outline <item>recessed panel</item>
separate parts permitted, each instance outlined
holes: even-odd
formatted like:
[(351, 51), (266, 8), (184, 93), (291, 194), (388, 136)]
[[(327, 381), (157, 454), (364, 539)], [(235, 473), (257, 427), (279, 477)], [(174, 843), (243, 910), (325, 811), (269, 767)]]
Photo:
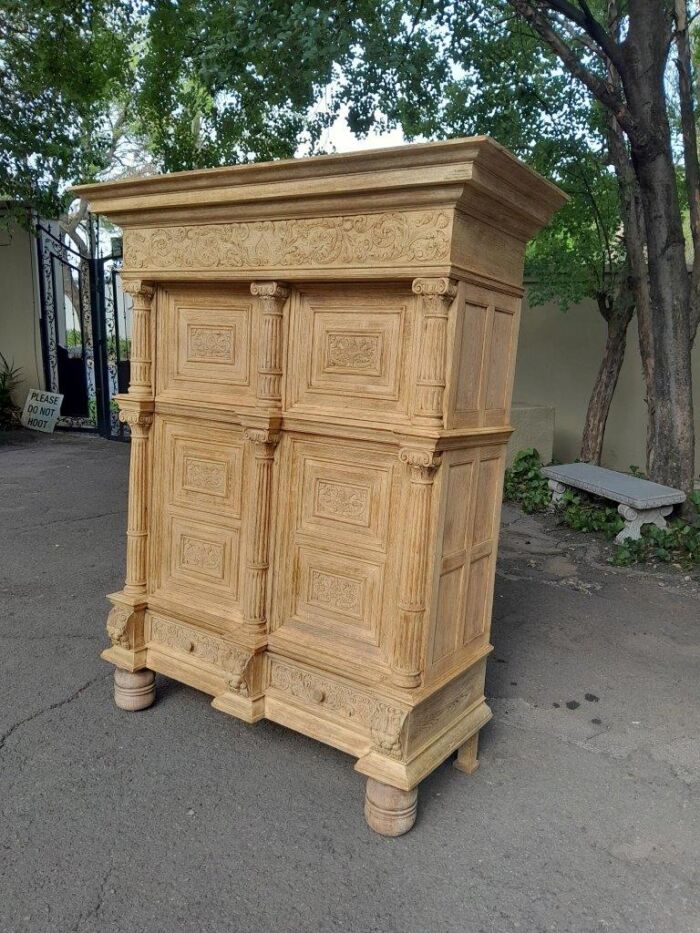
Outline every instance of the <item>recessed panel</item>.
[(189, 587), (194, 586), (207, 588), (237, 598), (238, 529), (228, 530), (219, 526), (172, 517), (169, 523), (170, 553), (169, 577), (172, 582)]
[(210, 441), (186, 431), (180, 433), (174, 428), (169, 431), (169, 447), (168, 454), (173, 464), (171, 504), (176, 507), (186, 509), (205, 510), (219, 517), (228, 516), (239, 519), (241, 513), (242, 447), (238, 444)]
[(372, 465), (358, 466), (351, 450), (343, 453), (339, 451), (336, 458), (324, 457), (322, 451), (306, 448), (317, 456), (304, 456), (301, 465), (301, 498), (298, 519), (298, 531), (356, 541), (380, 547), (386, 545), (390, 483), (390, 470)]
[(376, 644), (378, 640), (381, 569), (377, 564), (302, 546), (298, 552), (298, 588), (294, 615), (298, 620), (332, 628), (342, 635), (365, 640)]
[(241, 288), (221, 289), (185, 287), (179, 289), (174, 287), (159, 291), (159, 365), (157, 383), (159, 393), (192, 400), (238, 398), (251, 394), (252, 340), (252, 297)]
[(394, 287), (371, 290), (348, 286), (342, 290), (305, 290), (295, 295), (291, 305), (290, 358), (299, 361), (299, 367), (289, 373), (288, 407), (317, 410), (327, 408), (365, 419), (375, 418), (388, 411), (405, 414), (408, 409), (407, 392), (402, 375), (408, 359), (414, 296)]

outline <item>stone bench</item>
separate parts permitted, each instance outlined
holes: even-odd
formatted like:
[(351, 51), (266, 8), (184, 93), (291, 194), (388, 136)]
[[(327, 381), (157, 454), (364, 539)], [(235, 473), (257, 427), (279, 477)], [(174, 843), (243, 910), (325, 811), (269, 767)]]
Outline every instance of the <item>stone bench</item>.
[(618, 503), (618, 511), (625, 521), (625, 526), (615, 538), (617, 544), (629, 539), (638, 540), (641, 536), (641, 529), (644, 524), (653, 524), (660, 528), (666, 528), (666, 516), (670, 514), (674, 505), (681, 503), (687, 498), (682, 491), (633, 476), (586, 463), (573, 463), (546, 467), (542, 471), (552, 492), (552, 507), (557, 507), (562, 500), (567, 488), (575, 488)]

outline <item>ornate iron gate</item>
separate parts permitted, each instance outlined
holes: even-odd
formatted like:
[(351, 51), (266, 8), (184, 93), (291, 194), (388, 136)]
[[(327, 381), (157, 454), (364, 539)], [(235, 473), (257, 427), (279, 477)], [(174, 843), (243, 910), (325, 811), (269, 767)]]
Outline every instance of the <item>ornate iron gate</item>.
[(39, 223), (37, 230), (41, 308), (41, 330), (46, 388), (65, 395), (58, 427), (97, 431), (107, 438), (124, 439), (128, 437), (128, 428), (119, 422), (114, 395), (128, 389), (131, 339), (131, 303), (120, 287), (121, 255), (98, 256), (99, 232), (90, 218), (90, 254), (85, 256), (66, 243), (63, 236)]

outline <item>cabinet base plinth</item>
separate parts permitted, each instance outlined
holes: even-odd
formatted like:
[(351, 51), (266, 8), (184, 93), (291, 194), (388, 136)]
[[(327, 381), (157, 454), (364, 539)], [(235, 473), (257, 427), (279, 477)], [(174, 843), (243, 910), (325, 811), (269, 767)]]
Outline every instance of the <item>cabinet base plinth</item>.
[(132, 672), (115, 667), (114, 676), (114, 702), (118, 708), (128, 711), (139, 711), (150, 707), (155, 699), (155, 674), (148, 669)]
[(364, 814), (369, 827), (380, 835), (395, 837), (408, 832), (414, 825), (417, 813), (418, 787), (406, 791), (381, 783), (368, 777), (364, 806)]
[(226, 692), (215, 697), (211, 704), (213, 708), (249, 723), (254, 723), (264, 718), (265, 714), (265, 702), (263, 696), (253, 699), (240, 696), (232, 692)]

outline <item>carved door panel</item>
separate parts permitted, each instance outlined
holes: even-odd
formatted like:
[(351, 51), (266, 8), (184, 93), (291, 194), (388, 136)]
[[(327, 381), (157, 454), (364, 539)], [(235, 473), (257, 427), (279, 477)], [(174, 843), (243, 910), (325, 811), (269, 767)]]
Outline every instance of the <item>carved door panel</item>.
[(234, 284), (229, 286), (205, 286), (169, 285), (158, 290), (158, 345), (157, 396), (163, 400), (227, 404), (254, 403), (253, 365), (256, 336), (253, 324), (253, 301), (249, 287)]
[(394, 568), (388, 562), (388, 545), (392, 530), (392, 509), (398, 498), (395, 451), (353, 441), (315, 440), (288, 434), (282, 444), (280, 502), (287, 503), (278, 541), (278, 563), (282, 582), (277, 586), (273, 628), (281, 633), (348, 656), (348, 661), (359, 660), (382, 663), (386, 641), (386, 623), (394, 589)]
[(239, 621), (241, 511), (244, 448), (240, 430), (169, 416), (158, 416), (154, 428), (154, 487), (152, 520), (151, 585), (153, 604), (187, 605), (221, 621), (224, 628), (232, 621)]
[(290, 360), (287, 385), (287, 409), (292, 412), (337, 416), (363, 421), (384, 419), (389, 415), (397, 421), (408, 420), (409, 396), (406, 372), (412, 348), (414, 297), (404, 286), (362, 286), (345, 283), (342, 287), (317, 285), (301, 287), (293, 293), (290, 305)]

